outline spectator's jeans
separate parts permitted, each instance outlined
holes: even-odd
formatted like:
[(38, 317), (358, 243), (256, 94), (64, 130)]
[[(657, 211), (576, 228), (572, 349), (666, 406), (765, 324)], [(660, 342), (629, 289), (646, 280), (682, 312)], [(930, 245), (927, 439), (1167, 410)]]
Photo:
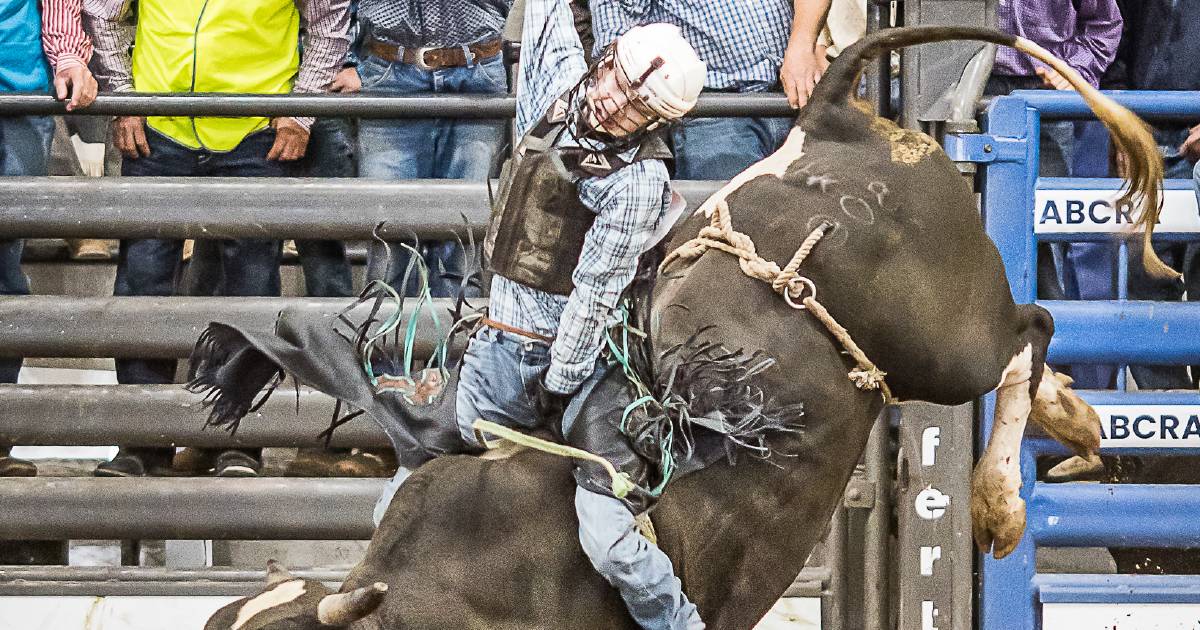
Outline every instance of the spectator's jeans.
[[(313, 297), (349, 297), (353, 295), (352, 272), (343, 242), (331, 240), (308, 240), (298, 239), (296, 243), (303, 272), (307, 296)], [(347, 178), (355, 176), (356, 172), (348, 122), (342, 119), (319, 119), (313, 124), (306, 155), (298, 166), (298, 171), (307, 177)]]
[[(0, 176), (45, 176), (48, 172), (48, 156), (54, 129), (53, 119), (49, 117), (25, 116), (21, 117), (0, 117)], [(30, 292), (28, 279), (21, 269), (22, 240), (0, 240), (0, 295), (26, 295)], [(22, 362), (21, 358), (0, 358), (0, 383), (16, 383)]]
[[(359, 128), (359, 176), (392, 180), (426, 178), (486, 180), (490, 174), (496, 154), (503, 141), (505, 125), (503, 121), (442, 118), (405, 120), (361, 120)], [(410, 64), (390, 63), (373, 56), (364, 57), (358, 68), (364, 94), (399, 95), (418, 93), (506, 93), (507, 79), (501, 54), (470, 66), (426, 71)], [(463, 250), (454, 242), (426, 242), (420, 247), (430, 270), (430, 289), (433, 296), (457, 296), (459, 283), (457, 279), (444, 276), (446, 272), (454, 275), (463, 273)], [(381, 277), (397, 288), (409, 261), (406, 249), (393, 246), (390, 264)], [(414, 273), (405, 291), (411, 295), (418, 288)], [(372, 261), (371, 267), (380, 267), (380, 261)]]
[(675, 158), (675, 176), (680, 179), (726, 180), (776, 151), (787, 137), (795, 121), (790, 118), (688, 118), (676, 125), (673, 131), (673, 139)]
[[(149, 156), (123, 160), (124, 176), (211, 176), (274, 177), (286, 175), (285, 163), (265, 159), (276, 135), (271, 128), (247, 136), (233, 151), (221, 153), (189, 149), (147, 127), (147, 139), (151, 152)], [(168, 296), (174, 294), (181, 260), (182, 241), (162, 239), (121, 240), (114, 296)], [(221, 294), (232, 296), (276, 296), (280, 294), (279, 263), (281, 246), (278, 240), (241, 239), (220, 241), (220, 256), (224, 275), (219, 285)], [(176, 361), (170, 360), (118, 359), (116, 363), (118, 382), (136, 384), (169, 383), (173, 381)]]

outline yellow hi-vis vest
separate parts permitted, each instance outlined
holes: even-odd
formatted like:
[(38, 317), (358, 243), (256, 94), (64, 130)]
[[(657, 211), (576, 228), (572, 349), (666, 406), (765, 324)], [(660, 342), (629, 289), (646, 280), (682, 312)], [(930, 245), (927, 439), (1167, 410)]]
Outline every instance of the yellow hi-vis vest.
[[(138, 22), (133, 57), (133, 76), (135, 91), (180, 93), (195, 92), (278, 94), (290, 92), (299, 67), (299, 15), (294, 0), (138, 0)], [(226, 151), (233, 149), (248, 135), (269, 125), (268, 118), (149, 117), (147, 122), (150, 127), (190, 148)]]

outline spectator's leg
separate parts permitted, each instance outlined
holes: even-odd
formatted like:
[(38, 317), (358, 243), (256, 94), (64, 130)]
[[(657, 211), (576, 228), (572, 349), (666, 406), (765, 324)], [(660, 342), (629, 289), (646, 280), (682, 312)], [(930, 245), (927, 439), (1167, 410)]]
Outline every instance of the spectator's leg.
[(183, 275), (181, 294), (191, 296), (217, 296), (222, 294), (224, 290), (224, 270), (221, 252), (221, 242), (209, 239), (199, 239), (193, 241), (192, 252), (186, 263), (186, 270)]
[[(48, 117), (12, 117), (0, 119), (0, 176), (44, 176), (48, 174), (50, 145), (54, 131), (54, 120)], [(0, 296), (27, 295), (30, 291), (29, 280), (20, 267), (23, 244), (22, 240), (0, 240)], [(0, 443), (0, 477), (21, 476), (35, 476), (37, 471), (33, 462), (10, 457), (11, 444)], [(21, 357), (0, 357), (0, 383), (17, 383), (22, 361)]]
[[(224, 296), (255, 297), (281, 295), (279, 268), (282, 246), (281, 240), (257, 239), (231, 239), (219, 241), (220, 256), (223, 279), (220, 294)], [(290, 174), (289, 164), (265, 159), (275, 140), (275, 130), (265, 129), (247, 136), (233, 151), (212, 156), (207, 165), (205, 175), (219, 177), (282, 177)], [(215, 471), (218, 476), (255, 476), (261, 468), (261, 448), (247, 449), (231, 449), (215, 454)]]
[[(343, 242), (328, 240), (296, 240), (297, 247), (303, 272), (307, 296), (313, 297), (349, 297), (353, 295), (352, 271)], [(355, 177), (356, 171), (348, 121), (341, 119), (318, 119), (312, 127), (308, 151), (298, 171), (312, 177)]]
[[(1110, 243), (1096, 243), (1082, 242), (1071, 244), (1067, 252), (1067, 264), (1064, 274), (1070, 274), (1075, 291), (1069, 295), (1069, 299), (1092, 300), (1108, 300), (1116, 298), (1116, 271), (1117, 247)], [(1075, 382), (1074, 386), (1079, 389), (1110, 389), (1116, 386), (1116, 366), (1108, 365), (1070, 365), (1071, 375)]]
[[(504, 143), (505, 122), (498, 120), (441, 119), (439, 129), (434, 177), (485, 181), (492, 175), (497, 159), (497, 154)], [(462, 276), (477, 271), (479, 254), (472, 255), (476, 268), (466, 269), (466, 253), (454, 240), (438, 243), (428, 242), (423, 251), (431, 272), (431, 294), (436, 297), (452, 297), (458, 295)], [(472, 66), (455, 69), (447, 74), (443, 89), (449, 92), (479, 94), (503, 94), (508, 91), (507, 78), (502, 56), (498, 54)], [(478, 296), (478, 290), (470, 290), (467, 296)]]
[[(436, 119), (387, 120), (365, 120), (360, 120), (358, 140), (359, 177), (392, 180), (430, 178), (434, 176), (434, 153), (430, 148), (435, 146), (439, 124)], [(370, 55), (360, 62), (359, 69), (364, 94), (389, 96), (435, 91), (434, 75), (413, 66), (400, 63), (390, 64)], [(368, 268), (377, 272), (379, 278), (401, 291), (399, 284), (409, 262), (409, 252), (403, 248), (393, 245), (390, 249), (390, 257), (383, 261), (377, 259), (383, 255), (382, 248), (372, 247)], [(413, 277), (403, 291), (411, 296), (414, 292), (417, 282)]]
[(777, 119), (737, 118), (695, 118), (685, 120), (673, 128), (676, 177), (680, 179), (699, 180), (727, 180), (751, 165), (774, 152), (790, 130), (791, 125)]
[[(114, 296), (173, 296), (182, 250), (182, 241), (158, 239), (127, 239), (120, 242)], [(97, 476), (123, 477), (165, 473), (170, 467), (173, 452), (171, 448), (122, 448), (113, 460), (99, 465), (94, 471)], [(165, 384), (174, 382), (176, 363), (175, 359), (116, 359), (117, 382), (124, 384)], [(127, 165), (123, 168), (129, 176), (143, 175), (149, 164)]]

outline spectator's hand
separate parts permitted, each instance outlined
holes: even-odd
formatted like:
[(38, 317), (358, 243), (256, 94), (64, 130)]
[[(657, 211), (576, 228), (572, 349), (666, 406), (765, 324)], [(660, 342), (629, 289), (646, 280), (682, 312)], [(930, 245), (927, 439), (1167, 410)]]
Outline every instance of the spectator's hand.
[(276, 136), (274, 144), (266, 156), (268, 160), (293, 161), (302, 158), (305, 154), (309, 138), (309, 131), (290, 117), (280, 117), (272, 119), (271, 125), (276, 131)]
[(1182, 144), (1179, 149), (1180, 154), (1187, 158), (1190, 161), (1195, 162), (1200, 160), (1200, 123), (1190, 129), (1190, 133), (1188, 137)]
[(1059, 90), (1072, 90), (1074, 89), (1064, 76), (1053, 69), (1048, 67), (1037, 67), (1035, 70), (1036, 74), (1042, 79), (1043, 83), (1047, 88)]
[(329, 92), (348, 93), (356, 93), (360, 91), (361, 87), (361, 81), (359, 76), (355, 67), (352, 66), (341, 69), (335, 76), (329, 88)]
[(114, 119), (112, 124), (114, 143), (117, 148), (122, 154), (131, 159), (136, 159), (143, 156), (149, 156), (151, 152), (147, 141), (145, 129), (146, 125), (145, 117), (137, 116), (119, 116)]
[(818, 45), (811, 48), (792, 40), (786, 49), (780, 72), (780, 79), (792, 108), (801, 108), (806, 104), (814, 88), (829, 64), (826, 58), (826, 47)]
[(57, 100), (69, 100), (66, 107), (67, 112), (86, 107), (94, 101), (98, 90), (98, 85), (91, 72), (84, 66), (74, 66), (57, 71), (53, 81)]

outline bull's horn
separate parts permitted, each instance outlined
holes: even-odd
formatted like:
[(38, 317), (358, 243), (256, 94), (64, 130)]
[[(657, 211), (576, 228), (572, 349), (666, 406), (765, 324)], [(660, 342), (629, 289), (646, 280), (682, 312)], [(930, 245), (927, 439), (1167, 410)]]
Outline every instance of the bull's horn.
[(323, 598), (318, 605), (318, 622), (327, 625), (344, 625), (352, 623), (372, 613), (380, 604), (388, 588), (387, 584), (380, 582), (376, 582), (371, 585), (358, 588), (351, 592), (332, 594)]
[(295, 579), (286, 569), (284, 566), (273, 559), (267, 560), (267, 576), (266, 581), (268, 586), (272, 586), (279, 583)]

